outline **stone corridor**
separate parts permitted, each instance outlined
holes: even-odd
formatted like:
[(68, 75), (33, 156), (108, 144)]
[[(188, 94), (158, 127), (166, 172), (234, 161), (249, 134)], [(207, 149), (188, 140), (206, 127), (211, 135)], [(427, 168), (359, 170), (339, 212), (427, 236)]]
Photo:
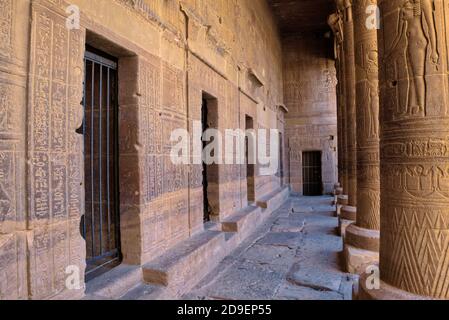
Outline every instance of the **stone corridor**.
[(0, 300), (167, 299), (449, 299), (449, 0), (0, 0)]
[(285, 300), (340, 300), (352, 298), (353, 276), (343, 273), (340, 266), (340, 253), (342, 249), (342, 239), (336, 235), (337, 220), (334, 216), (335, 208), (332, 204), (333, 198), (324, 196), (322, 197), (292, 197), (278, 210), (255, 232), (233, 252), (227, 257), (189, 293), (184, 296), (185, 299), (217, 299), (234, 300), (247, 299), (262, 300), (268, 299)]

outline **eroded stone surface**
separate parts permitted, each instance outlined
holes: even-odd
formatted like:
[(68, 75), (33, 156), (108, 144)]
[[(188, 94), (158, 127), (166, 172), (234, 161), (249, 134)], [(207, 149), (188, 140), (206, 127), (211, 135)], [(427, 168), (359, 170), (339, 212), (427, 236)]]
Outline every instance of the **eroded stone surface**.
[[(350, 299), (352, 287), (347, 285), (348, 280), (348, 275), (340, 271), (339, 253), (342, 249), (342, 240), (334, 233), (338, 220), (329, 213), (332, 209), (332, 197), (324, 197), (312, 198), (302, 197), (293, 199), (293, 210), (289, 210), (286, 206), (277, 211), (271, 219), (229, 256), (197, 286), (183, 297), (190, 299), (242, 299), (335, 300)], [(299, 224), (303, 226), (299, 232), (292, 232), (288, 227), (290, 221), (294, 226)], [(308, 210), (300, 213), (305, 207), (310, 208), (317, 208), (325, 211)], [(285, 233), (278, 229), (280, 225), (285, 226)]]

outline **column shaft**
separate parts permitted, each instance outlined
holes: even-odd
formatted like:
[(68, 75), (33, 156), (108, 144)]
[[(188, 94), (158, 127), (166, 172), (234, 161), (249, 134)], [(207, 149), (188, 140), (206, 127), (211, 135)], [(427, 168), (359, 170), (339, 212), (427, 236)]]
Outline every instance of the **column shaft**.
[[(379, 35), (380, 86), (381, 152), (381, 226), (380, 259), (381, 290), (362, 289), (374, 298), (400, 298), (408, 299), (416, 297), (449, 298), (449, 122), (447, 81), (449, 20), (447, 0), (420, 0), (414, 1), (392, 0), (379, 0), (382, 17), (382, 25)], [(361, 286), (365, 285), (362, 277)]]
[(357, 208), (356, 223), (347, 227), (345, 234), (345, 243), (344, 252), (346, 271), (353, 273), (364, 272), (365, 265), (379, 262), (380, 196), (379, 142), (379, 115), (378, 72), (378, 49), (376, 24), (367, 25), (367, 17), (366, 10), (369, 5), (375, 5), (377, 0), (353, 0), (354, 24), (354, 34), (356, 77), (357, 155)]
[(379, 109), (378, 66), (378, 54), (377, 31), (375, 28), (368, 28), (366, 24), (367, 20), (366, 8), (370, 5), (376, 4), (377, 0), (354, 0), (354, 42), (357, 49), (355, 58), (356, 72), (356, 92), (357, 144), (357, 226), (361, 228), (376, 230), (380, 230), (380, 180), (379, 157)]
[(338, 138), (338, 178), (340, 185), (343, 189), (347, 187), (347, 179), (346, 156), (347, 156), (346, 149), (346, 125), (345, 116), (346, 118), (345, 109), (345, 80), (344, 57), (344, 50), (343, 43), (344, 39), (343, 28), (343, 22), (341, 12), (336, 12), (329, 17), (328, 22), (329, 25), (333, 31), (335, 40), (335, 52), (337, 76), (338, 81), (337, 90), (337, 116)]
[(347, 160), (348, 180), (347, 185), (345, 188), (349, 197), (349, 205), (353, 207), (357, 207), (357, 181), (356, 158), (356, 117), (355, 94), (355, 73), (354, 50), (354, 37), (352, 13), (352, 5), (351, 1), (347, 0), (345, 1), (344, 24), (343, 22), (344, 36), (345, 82), (346, 117), (347, 139), (346, 138), (347, 146)]

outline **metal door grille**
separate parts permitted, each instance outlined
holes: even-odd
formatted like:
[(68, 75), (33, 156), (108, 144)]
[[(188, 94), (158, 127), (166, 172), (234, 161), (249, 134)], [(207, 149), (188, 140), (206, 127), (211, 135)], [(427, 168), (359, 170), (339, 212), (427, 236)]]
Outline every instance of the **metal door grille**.
[(319, 151), (315, 151), (311, 152), (303, 152), (303, 194), (306, 196), (315, 196), (322, 195), (323, 190), (322, 177), (322, 168), (321, 159), (322, 153)]
[[(203, 171), (203, 222), (210, 222), (211, 210), (208, 198), (208, 166), (205, 161), (202, 161)], [(202, 131), (203, 133), (209, 128), (208, 123), (208, 110), (207, 99), (203, 98), (202, 103), (201, 116), (202, 114)], [(209, 142), (203, 141), (203, 151)]]
[(85, 214), (82, 223), (82, 234), (86, 242), (86, 258), (87, 262), (86, 281), (106, 271), (120, 263), (119, 204), (118, 175), (118, 119), (117, 96), (117, 63), (113, 60), (88, 50), (85, 55), (84, 110), (83, 132), (84, 138), (85, 184)]

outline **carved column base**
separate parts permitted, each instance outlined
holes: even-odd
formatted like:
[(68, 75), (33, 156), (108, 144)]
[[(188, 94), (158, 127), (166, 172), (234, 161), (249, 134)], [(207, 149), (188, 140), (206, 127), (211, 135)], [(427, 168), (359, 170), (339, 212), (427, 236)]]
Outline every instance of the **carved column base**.
[(345, 230), (344, 249), (344, 264), (347, 272), (355, 274), (360, 274), (366, 271), (366, 265), (378, 264), (379, 260), (380, 232), (376, 230), (371, 230), (358, 227), (354, 224), (350, 224)]
[(340, 205), (344, 206), (348, 205), (348, 201), (349, 199), (348, 195), (346, 195), (340, 194), (339, 196), (338, 194), (337, 200), (337, 204)]
[(343, 189), (340, 184), (341, 183), (338, 183), (334, 185), (334, 195), (337, 196), (342, 194), (343, 193)]
[(360, 300), (437, 300), (427, 296), (416, 295), (389, 285), (381, 280), (379, 289), (372, 289), (368, 288), (368, 285), (372, 285), (372, 282), (369, 277), (373, 277), (374, 276), (365, 272), (361, 274), (359, 282), (359, 289), (357, 299)]
[[(352, 274), (361, 274), (366, 272), (366, 266), (370, 265), (374, 265), (379, 263), (379, 253), (377, 252), (362, 249), (349, 245), (345, 243), (343, 252), (344, 264), (345, 271)], [(346, 234), (347, 236), (347, 229)]]
[(340, 218), (348, 220), (356, 221), (357, 208), (352, 206), (346, 205), (344, 205), (341, 209)]
[(340, 216), (342, 207), (348, 204), (348, 196), (346, 195), (342, 195), (342, 194), (337, 196), (336, 211), (336, 217), (338, 217)]
[(380, 244), (380, 231), (376, 230), (372, 230), (359, 227), (355, 224), (351, 224), (346, 230), (346, 241), (345, 243), (354, 247), (361, 249), (375, 252), (379, 252)]
[(343, 187), (342, 189), (339, 185), (337, 188), (337, 185), (334, 189), (334, 201), (333, 205), (337, 205), (338, 203), (338, 197), (343, 194)]
[(339, 224), (338, 222), (338, 227), (337, 234), (344, 238), (342, 239), (344, 240), (346, 228), (350, 225), (356, 222), (356, 207), (348, 206), (346, 205), (341, 207), (339, 217), (338, 215)]

